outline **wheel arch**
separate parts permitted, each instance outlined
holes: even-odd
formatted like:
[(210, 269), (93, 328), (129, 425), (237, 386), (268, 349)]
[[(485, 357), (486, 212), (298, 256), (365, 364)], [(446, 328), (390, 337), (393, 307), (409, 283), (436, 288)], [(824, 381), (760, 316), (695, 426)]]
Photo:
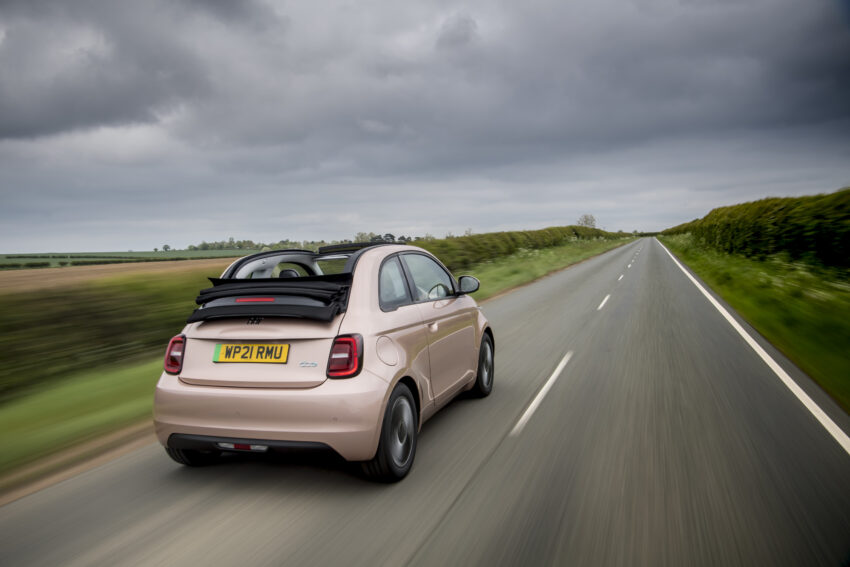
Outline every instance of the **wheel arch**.
[(421, 399), (421, 394), (417, 383), (412, 377), (405, 375), (400, 378), (396, 383), (396, 385), (404, 383), (408, 387), (413, 395), (417, 414), (418, 428), (421, 428), (422, 422)]
[(492, 345), (495, 351), (495, 339), (494, 334), (490, 326), (489, 325), (484, 328), (482, 336), (483, 339), (483, 335), (488, 335), (490, 338)]

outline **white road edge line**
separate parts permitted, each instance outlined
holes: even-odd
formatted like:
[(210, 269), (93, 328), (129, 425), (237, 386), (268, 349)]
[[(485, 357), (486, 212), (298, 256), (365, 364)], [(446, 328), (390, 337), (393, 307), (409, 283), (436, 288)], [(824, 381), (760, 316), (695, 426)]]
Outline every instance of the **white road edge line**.
[(531, 403), (510, 432), (509, 436), (514, 437), (519, 435), (542, 401), (545, 396), (551, 388), (562, 371), (573, 355), (573, 351), (568, 351)]
[(610, 297), (610, 294), (604, 298), (597, 308), (597, 311), (601, 310), (604, 306)]
[(621, 274), (618, 279), (617, 281), (619, 281), (623, 279), (623, 275)]
[(662, 243), (658, 241), (674, 262), (691, 281), (758, 355), (830, 434), (849, 455), (850, 453), (850, 438), (835, 423), (782, 368), (743, 328), (695, 278), (691, 275)]

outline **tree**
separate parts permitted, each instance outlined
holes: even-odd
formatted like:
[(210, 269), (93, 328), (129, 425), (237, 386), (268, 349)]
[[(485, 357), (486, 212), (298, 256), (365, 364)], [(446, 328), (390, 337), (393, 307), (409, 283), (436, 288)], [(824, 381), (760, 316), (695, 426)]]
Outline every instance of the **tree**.
[(596, 228), (596, 221), (595, 217), (591, 214), (582, 214), (577, 221), (577, 225), (583, 227)]
[(386, 242), (396, 242), (396, 238), (393, 234), (389, 233), (388, 233), (383, 236), (383, 240)]
[(168, 245), (166, 244), (162, 246), (162, 250), (166, 252), (170, 250), (172, 248)]
[(153, 250), (154, 252), (158, 252), (158, 248), (156, 246)]
[(370, 242), (374, 241), (375, 237), (381, 235), (377, 235), (372, 232), (367, 233), (363, 232), (357, 232), (354, 238), (354, 241), (359, 243), (364, 242)]

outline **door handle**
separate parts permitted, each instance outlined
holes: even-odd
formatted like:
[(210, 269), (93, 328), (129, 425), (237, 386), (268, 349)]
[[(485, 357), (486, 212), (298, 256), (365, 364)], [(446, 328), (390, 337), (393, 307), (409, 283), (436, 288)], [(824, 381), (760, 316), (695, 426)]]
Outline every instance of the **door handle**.
[(437, 332), (438, 330), (438, 323), (436, 322), (434, 322), (430, 324), (429, 323), (428, 327), (431, 332)]

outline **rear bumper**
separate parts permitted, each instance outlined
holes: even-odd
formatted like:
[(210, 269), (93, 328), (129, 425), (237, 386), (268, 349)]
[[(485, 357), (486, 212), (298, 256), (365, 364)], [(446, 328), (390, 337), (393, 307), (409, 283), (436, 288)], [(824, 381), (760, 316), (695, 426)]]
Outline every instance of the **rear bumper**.
[(264, 452), (269, 450), (274, 451), (297, 450), (326, 450), (331, 448), (322, 443), (290, 441), (281, 441), (261, 439), (252, 439), (225, 437), (217, 437), (176, 433), (169, 436), (167, 446), (171, 448), (201, 451), (217, 451), (221, 450), (238, 451), (257, 451)]
[(326, 381), (317, 387), (298, 389), (241, 388), (193, 385), (182, 382), (178, 377), (163, 373), (156, 388), (154, 407), (154, 420), (157, 437), (162, 445), (176, 448), (192, 448), (183, 444), (220, 440), (226, 438), (261, 441), (272, 447), (328, 446), (348, 461), (369, 460), (376, 452), (388, 387), (388, 383), (365, 371), (355, 378)]

